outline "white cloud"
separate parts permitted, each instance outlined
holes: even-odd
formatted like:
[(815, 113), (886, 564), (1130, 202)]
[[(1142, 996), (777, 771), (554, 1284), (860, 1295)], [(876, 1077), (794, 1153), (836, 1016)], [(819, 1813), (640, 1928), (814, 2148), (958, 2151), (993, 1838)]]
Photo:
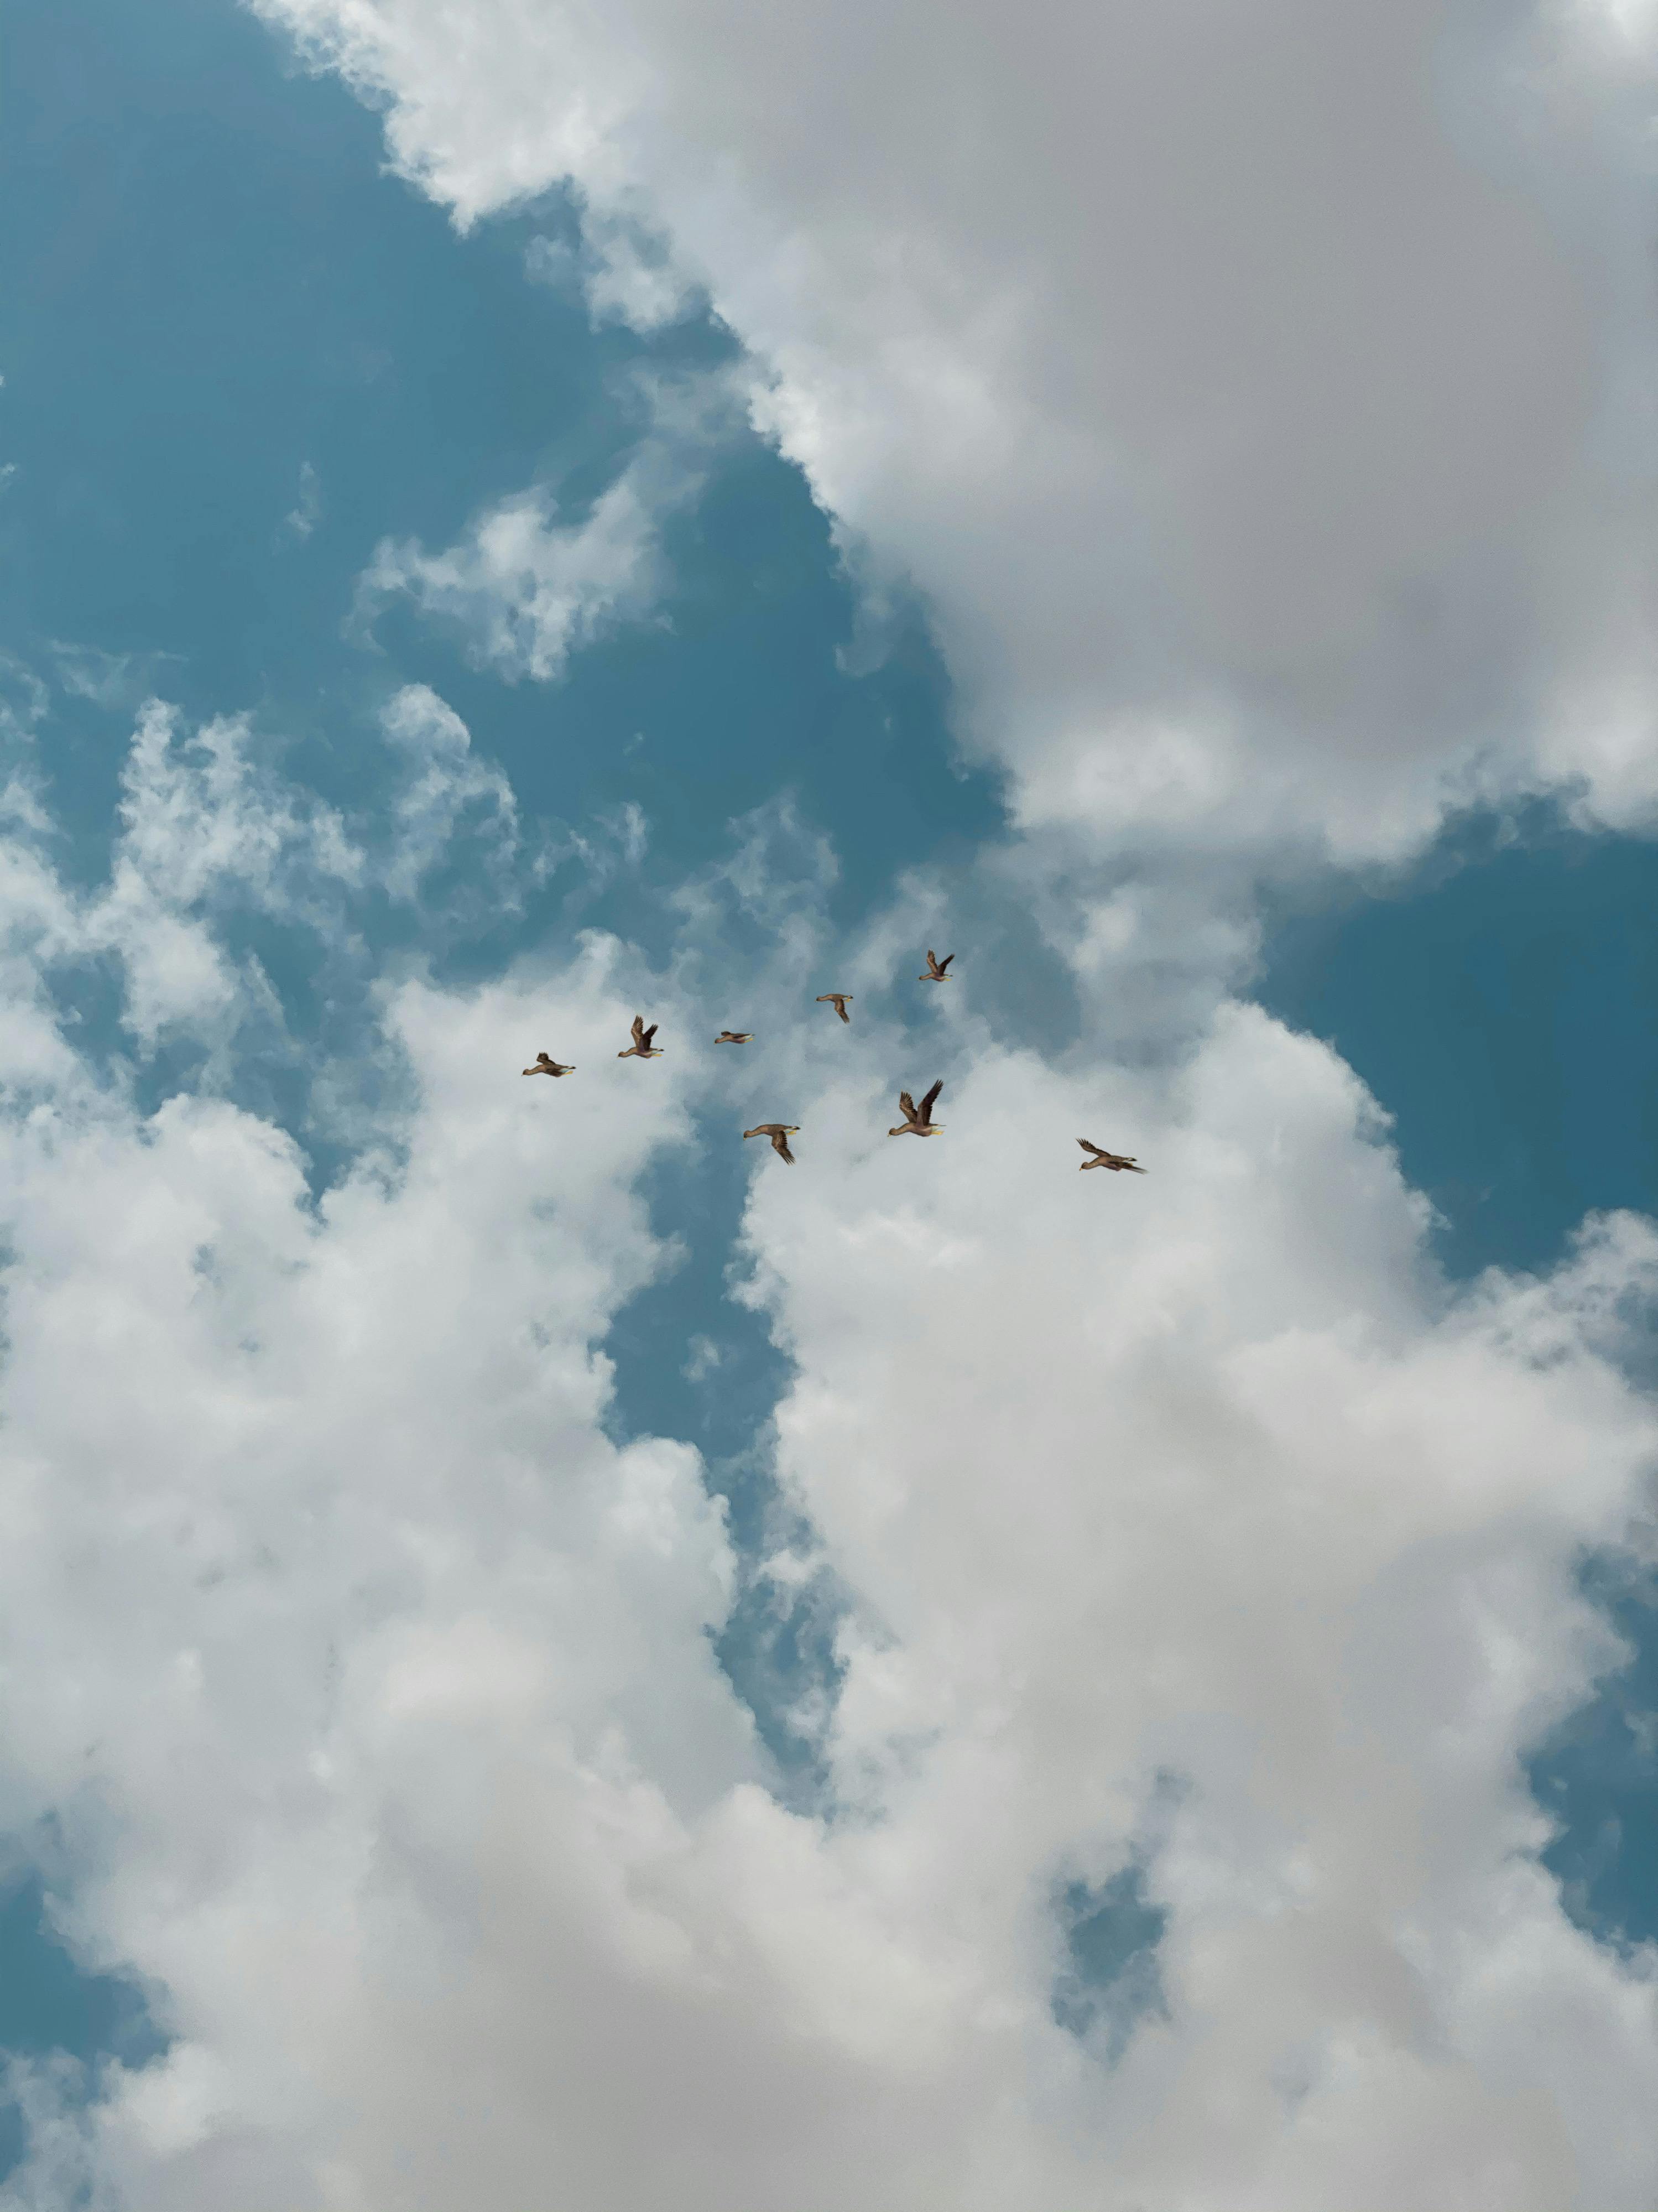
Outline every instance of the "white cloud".
[(296, 503), (285, 518), (285, 526), (302, 543), (313, 535), (323, 512), (319, 479), (313, 464), (306, 459), (301, 464)]
[(624, 468), (580, 518), (561, 521), (557, 500), (549, 488), (540, 485), (507, 497), (482, 514), (459, 544), (434, 555), (412, 542), (382, 541), (360, 584), (360, 607), (369, 621), (391, 596), (407, 593), (427, 616), (460, 628), (476, 659), (513, 680), (527, 677), (545, 682), (560, 675), (571, 652), (649, 614), (665, 586), (659, 536), (665, 519), (694, 499), (704, 479), (712, 447), (732, 428), (732, 394), (724, 379), (713, 377), (659, 383), (648, 390), (653, 423)]
[[(52, 1810), (76, 1880), (67, 1929), (88, 1963), (143, 1977), (175, 2049), (78, 2116), (71, 2082), (31, 2081), (42, 2163), (14, 2201), (56, 2212), (82, 2173), (135, 2212), (375, 2206), (415, 2190), (424, 2212), (556, 2196), (575, 2212), (799, 2203), (826, 2212), (1022, 2212), (1032, 2203), (1451, 2212), (1485, 2198), (1520, 2212), (1639, 2212), (1658, 2183), (1645, 2118), (1658, 2088), (1655, 1981), (1574, 1929), (1534, 1856), (1545, 1833), (1518, 1755), (1618, 1655), (1571, 1580), (1581, 1546), (1617, 1542), (1646, 1498), (1658, 1423), (1616, 1364), (1658, 1282), (1658, 1241), (1625, 1217), (1597, 1225), (1556, 1276), (1447, 1291), (1363, 1091), (1327, 1049), (1224, 1004), (1153, 1067), (1080, 1051), (1064, 1071), (997, 1043), (971, 981), (911, 1032), (881, 1018), (879, 991), (909, 969), (889, 917), (847, 959), (862, 989), (854, 1024), (801, 1018), (800, 971), (822, 956), (827, 860), (802, 866), (786, 815), (749, 823), (726, 878), (688, 894), (680, 972), (653, 979), (607, 938), (462, 992), (412, 981), (386, 994), (379, 1048), (404, 1073), (355, 1173), (313, 1206), (288, 1139), (230, 1103), (179, 1096), (145, 1118), (90, 1078), (63, 1027), (40, 1091), (0, 1123), (9, 1269), (0, 1635), (15, 1713), (0, 1779), (12, 1832)], [(747, 1236), (758, 1297), (799, 1365), (779, 1413), (779, 1471), (809, 1524), (765, 1568), (782, 1589), (836, 1577), (850, 1595), (838, 1699), (802, 1686), (794, 1723), (817, 1736), (842, 1812), (826, 1824), (772, 1800), (746, 1716), (711, 1660), (736, 1565), (685, 1445), (606, 1438), (606, 1322), (659, 1259), (636, 1185), (647, 1165), (765, 1111), (803, 1122), (798, 1167), (753, 1159)], [(1167, 2003), (1110, 2069), (1050, 2017), (1061, 1883), (1101, 1883), (1135, 1852), (1169, 1926), (1157, 1960)], [(726, 896), (780, 947), (747, 981), (756, 1048), (719, 1054), (704, 1001)], [(153, 866), (185, 848), (167, 732), (148, 726), (128, 832)], [(216, 865), (280, 872), (235, 775), (182, 915), (209, 929)], [(887, 1139), (896, 1083), (944, 1074), (942, 1138)], [(440, 701), (404, 696), (422, 753), (467, 758)], [(662, 1018), (669, 1056), (644, 1068), (612, 1056), (636, 1006)], [(1078, 1175), (1078, 1133), (1141, 1153), (1145, 1180)], [(23, 933), (6, 993), (24, 1012), (53, 1002)], [(515, 1073), (544, 1044), (580, 1070), (556, 1087)]]
[[(1401, 1188), (1360, 1088), (1325, 1048), (1234, 1007), (1185, 1064), (1150, 1076), (1090, 1062), (1061, 1077), (976, 1027), (895, 1067), (892, 1038), (832, 1037), (811, 1048), (778, 1103), (805, 1124), (797, 1174), (756, 1177), (749, 1230), (762, 1297), (800, 1370), (779, 1413), (781, 1466), (833, 1568), (859, 1596), (829, 1751), (838, 1792), (876, 1816), (859, 1870), (928, 1972), (944, 2065), (1025, 2084), (1028, 2166), (971, 2201), (1321, 2207), (1643, 2205), (1658, 2177), (1641, 2123), (1658, 2078), (1651, 1962), (1625, 1970), (1570, 1926), (1533, 1856), (1546, 1829), (1522, 1782), (1521, 1752), (1609, 1658), (1605, 1629), (1573, 1594), (1576, 1547), (1612, 1540), (1645, 1498), (1658, 1430), (1606, 1360), (1658, 1287), (1658, 1241), (1627, 1216), (1593, 1228), (1576, 1259), (1547, 1283), (1491, 1281), (1451, 1300), (1422, 1262), (1420, 1204)], [(1041, 2016), (1045, 1897), (1061, 1875), (1099, 1881), (1126, 1861), (1165, 1774), (1185, 1785), (1147, 1879), (1170, 1919), (1161, 1965), (1171, 2017), (1145, 2027), (1117, 2075), (1071, 2077)], [(924, 1147), (881, 1135), (896, 1080), (944, 1074), (945, 1135)], [(1078, 1176), (1078, 1133), (1140, 1154), (1145, 1181)], [(1073, 2142), (1090, 2146), (1083, 2175), (1047, 2164)], [(1273, 2084), (1298, 2063), (1307, 2077), (1293, 2107)], [(907, 2201), (950, 2203), (957, 2177)]]
[(386, 103), (393, 157), (465, 222), (571, 177), (599, 223), (647, 222), (774, 380), (761, 410), (836, 518), (924, 590), (956, 674), (969, 742), (1014, 769), (1017, 808), (1031, 822), (1085, 816), (1113, 843), (1158, 823), (1258, 853), (1326, 844), (1345, 860), (1407, 853), (1463, 798), (1582, 776), (1589, 805), (1624, 821), (1655, 802), (1650, 744), (1606, 767), (1591, 698), (1644, 680), (1654, 441), (1647, 128), (1653, 76), (1630, 12), (1506, 3), (1473, 23), (1432, 0), (1331, 10), (1309, 0), (1179, 9), (974, 7), (950, 18), (865, 5), (793, 9), (762, 27), (715, 0), (691, 12), (641, 0), (598, 15), (556, 0), (480, 0), (463, 40), (435, 0), (254, 0), (259, 10)]
[(246, 719), (215, 719), (191, 737), (181, 737), (177, 711), (153, 699), (140, 714), (122, 780), (121, 830), (113, 848), (110, 884), (86, 908), (77, 929), (81, 949), (112, 952), (124, 963), (126, 1024), (148, 1049), (167, 1031), (185, 1029), (222, 1047), (248, 1007), (251, 987), (263, 1012), (280, 1021), (280, 1011), (256, 971), (228, 962), (209, 922), (214, 908), (229, 904), (327, 926), (334, 908), (325, 896), (362, 881), (363, 861), (335, 811), (283, 784), (252, 757)]
[(386, 879), (394, 896), (414, 899), (423, 878), (440, 859), (452, 853), (459, 827), (470, 811), (489, 849), (496, 875), (504, 878), (518, 847), (517, 806), (510, 783), (498, 765), (480, 761), (471, 750), (470, 733), (458, 714), (426, 685), (410, 685), (396, 693), (381, 713), (386, 737), (409, 759), (409, 779), (393, 803), (397, 836)]
[(579, 247), (544, 236), (532, 240), (525, 253), (525, 274), (553, 289), (578, 292), (586, 300), (593, 327), (616, 322), (642, 334), (650, 334), (684, 317), (701, 303), (697, 288), (689, 282), (665, 243), (652, 234), (648, 227), (616, 208), (589, 210)]

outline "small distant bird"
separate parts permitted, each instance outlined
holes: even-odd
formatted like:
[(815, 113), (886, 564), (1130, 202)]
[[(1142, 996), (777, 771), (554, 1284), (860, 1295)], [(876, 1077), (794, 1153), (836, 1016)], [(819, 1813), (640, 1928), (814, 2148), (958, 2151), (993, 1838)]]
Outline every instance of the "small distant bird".
[(799, 1125), (763, 1124), (744, 1133), (744, 1139), (756, 1136), (768, 1136), (774, 1150), (781, 1159), (791, 1164), (796, 1164), (787, 1141), (789, 1135), (799, 1133)]
[(651, 1042), (656, 1033), (658, 1024), (653, 1024), (648, 1029), (644, 1025), (641, 1015), (635, 1015), (631, 1033), (635, 1042), (628, 1050), (618, 1053), (617, 1057), (645, 1057), (661, 1056), (661, 1049), (653, 1048)]
[(926, 953), (928, 966), (927, 971), (917, 980), (940, 981), (951, 979), (945, 974), (954, 957), (953, 953), (946, 956), (941, 963), (930, 948)]
[(752, 1033), (739, 1033), (725, 1030), (719, 1033), (714, 1041), (720, 1043), (735, 1044), (742, 1044), (753, 1041)]
[(537, 1053), (535, 1064), (522, 1070), (524, 1076), (544, 1075), (559, 1078), (574, 1071), (572, 1065), (556, 1063), (544, 1050)]
[(851, 994), (832, 993), (820, 995), (815, 1003), (829, 1003), (833, 1006), (842, 1022), (849, 1023), (850, 1018), (847, 1012), (847, 1006)]
[(1131, 1171), (1143, 1174), (1148, 1171), (1139, 1166), (1135, 1159), (1130, 1157), (1118, 1155), (1100, 1147), (1085, 1139), (1078, 1139), (1084, 1152), (1093, 1155), (1081, 1164), (1081, 1172), (1097, 1168), (1104, 1168), (1114, 1172)]
[(905, 1117), (903, 1123), (889, 1130), (890, 1137), (908, 1133), (925, 1137), (937, 1133), (943, 1126), (931, 1121), (932, 1109), (942, 1089), (941, 1079), (925, 1095), (918, 1109), (908, 1091), (901, 1091), (899, 1097), (900, 1108)]

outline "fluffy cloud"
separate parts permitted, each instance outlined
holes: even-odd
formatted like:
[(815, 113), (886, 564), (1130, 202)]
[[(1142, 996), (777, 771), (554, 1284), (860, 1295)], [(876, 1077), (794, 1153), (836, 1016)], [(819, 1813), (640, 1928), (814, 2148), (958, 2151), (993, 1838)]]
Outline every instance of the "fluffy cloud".
[(1433, 0), (1333, 9), (1309, 0), (1170, 9), (974, 6), (950, 20), (867, 4), (791, 10), (763, 23), (717, 0), (689, 12), (642, 0), (598, 12), (554, 0), (481, 0), (462, 26), (437, 0), (255, 0), (260, 11), (386, 105), (393, 155), (465, 222), (569, 175), (604, 227), (651, 219), (771, 380), (758, 407), (847, 532), (926, 591), (959, 684), (969, 742), (1008, 765), (1027, 821), (1086, 818), (1111, 842), (1161, 832), (1256, 853), (1326, 847), (1343, 859), (1399, 856), (1430, 836), (1447, 806), (1523, 787), (1567, 788), (1594, 818), (1641, 820), (1653, 805), (1651, 312), (1647, 280), (1649, 56), (1627, 15), (1512, 1), (1473, 18)]
[[(106, 2072), (89, 2110), (52, 2068), (19, 2082), (37, 2145), (11, 2201), (53, 2212), (82, 2185), (131, 2212), (515, 2204), (993, 2212), (1060, 2203), (1228, 2208), (1638, 2212), (1658, 2182), (1644, 2118), (1658, 2089), (1654, 1978), (1576, 1931), (1535, 1857), (1546, 1828), (1520, 1778), (1521, 1750), (1619, 1656), (1571, 1577), (1582, 1546), (1618, 1541), (1642, 1507), (1658, 1425), (1618, 1364), (1658, 1279), (1658, 1243), (1631, 1219), (1596, 1224), (1557, 1276), (1446, 1291), (1365, 1094), (1327, 1049), (1224, 1003), (1153, 1067), (1080, 1051), (1062, 1068), (1001, 1044), (967, 976), (906, 1027), (890, 1017), (893, 921), (842, 954), (861, 995), (851, 1029), (799, 1003), (799, 969), (822, 957), (826, 854), (801, 864), (786, 818), (753, 823), (729, 870), (687, 892), (680, 969), (653, 978), (607, 938), (463, 992), (411, 981), (384, 997), (381, 1045), (404, 1073), (355, 1170), (317, 1201), (282, 1132), (229, 1103), (179, 1095), (145, 1115), (83, 1067), (58, 1015), (56, 1057), (0, 1125), (8, 1251), (3, 1655), (14, 1711), (2, 1782), (12, 1832), (51, 1816), (72, 1875), (64, 1923), (88, 1963), (140, 1974), (174, 2043), (155, 2066)], [(785, 1592), (828, 1574), (846, 1591), (839, 1692), (816, 1704), (829, 1814), (786, 1810), (712, 1650), (739, 1566), (686, 1446), (608, 1436), (607, 1320), (660, 1262), (639, 1179), (766, 1114), (805, 1122), (796, 1169), (752, 1150), (746, 1291), (797, 1362), (778, 1419), (778, 1471), (806, 1528), (759, 1566)], [(1049, 2002), (1066, 1968), (1057, 1898), (1134, 1865), (1162, 1913), (1161, 2014), (1073, 2034)], [(752, 985), (756, 1048), (720, 1058), (697, 991), (728, 904), (768, 918), (784, 949)], [(948, 1077), (937, 1140), (888, 1139), (895, 1077)], [(636, 1004), (662, 1017), (670, 1056), (645, 1068), (610, 1057)], [(1078, 1176), (1079, 1133), (1142, 1153), (1145, 1179)], [(38, 1021), (53, 1000), (23, 940), (8, 991)], [(544, 1042), (579, 1068), (558, 1086), (515, 1074)], [(204, 841), (278, 850), (250, 818)]]
[[(161, 709), (143, 721), (110, 891), (77, 900), (22, 826), (0, 849), (10, 1109), (0, 1127), (9, 1264), (3, 1655), (16, 1722), (0, 1775), (13, 1832), (51, 1815), (76, 1873), (66, 1926), (88, 1962), (144, 1976), (173, 2047), (82, 2112), (50, 2068), (24, 2082), (37, 2151), (13, 2198), (54, 2212), (78, 2185), (137, 2212), (562, 2204), (572, 2212), (1026, 2212), (1033, 2205), (1242, 2212), (1644, 2212), (1657, 2190), (1658, 1975), (1576, 1929), (1544, 1869), (1522, 1752), (1620, 1656), (1572, 1575), (1646, 1512), (1658, 1425), (1623, 1364), (1658, 1274), (1647, 1224), (1599, 1221), (1550, 1278), (1445, 1285), (1370, 1100), (1335, 1056), (1215, 992), (1249, 940), (1248, 904), (1193, 891), (1193, 856), (1322, 843), (1351, 858), (1407, 850), (1455, 794), (1580, 775), (1588, 810), (1645, 805), (1640, 508), (1596, 496), (1641, 442), (1619, 381), (1647, 342), (1625, 264), (1633, 58), (1615, 24), (1501, 9), (1450, 44), (1439, 7), (970, 11), (950, 22), (871, 10), (590, 14), (525, 0), (263, 0), (390, 103), (394, 150), (466, 220), (572, 173), (605, 225), (654, 221), (771, 375), (764, 406), (874, 575), (918, 580), (953, 661), (973, 742), (1007, 763), (1032, 841), (951, 887), (916, 884), (820, 983), (858, 991), (852, 1027), (800, 1001), (833, 863), (779, 812), (681, 902), (681, 952), (665, 977), (604, 938), (467, 990), (385, 987), (363, 1048), (394, 1072), (347, 1175), (317, 1199), (284, 1133), (221, 1097), (138, 1108), (79, 1051), (57, 984), (104, 908), (141, 1046), (179, 1013), (234, 1039), (258, 988), (223, 939), (231, 885), (276, 907), (420, 887), (480, 810), (486, 858), (510, 854), (511, 796), (434, 694), (405, 690), (385, 723), (404, 769), (392, 860), (252, 771), (224, 725), (192, 756)], [(609, 1320), (664, 1258), (639, 1195), (644, 1174), (773, 1115), (806, 1124), (793, 1170), (752, 1145), (744, 1292), (795, 1363), (775, 1423), (783, 1535), (743, 1563), (684, 1444), (610, 1434)], [(457, 623), (503, 674), (546, 678), (605, 622), (651, 603), (658, 523), (696, 475), (697, 426), (642, 453), (585, 519), (528, 493), (444, 551), (384, 548), (372, 582)], [(826, 1809), (789, 1810), (711, 1653), (742, 1573), (780, 1594), (841, 1592), (836, 1680), (799, 1685)], [(918, 923), (1007, 896), (1017, 869), (1089, 1020), (1053, 1059), (1015, 1048), (973, 966), (901, 1021)], [(1162, 1918), (1155, 1975), (1068, 2009), (1065, 1899), (1107, 1897), (1128, 1868)], [(732, 910), (780, 948), (743, 1010), (761, 1045), (718, 1056), (705, 1001)], [(942, 1137), (889, 1139), (894, 1090), (942, 1075)], [(671, 1055), (644, 1068), (610, 1057), (645, 987)], [(1078, 1134), (1141, 1154), (1145, 1179), (1077, 1175)], [(1140, 876), (1060, 879), (1130, 838)], [(580, 1071), (557, 1085), (513, 1073), (544, 1043)], [(1175, 921), (1175, 989), (1146, 948)]]
[[(845, 1674), (825, 1747), (838, 1794), (876, 1825), (853, 1850), (891, 1923), (931, 1958), (938, 2038), (969, 2080), (980, 2063), (1026, 2084), (1031, 2166), (977, 2199), (1274, 2208), (1648, 2202), (1657, 2170), (1638, 2118), (1658, 2081), (1650, 1962), (1631, 1972), (1569, 1927), (1533, 1856), (1546, 1831), (1524, 1787), (1522, 1747), (1607, 1663), (1605, 1629), (1573, 1593), (1577, 1547), (1616, 1540), (1640, 1505), (1658, 1432), (1614, 1364), (1625, 1329), (1639, 1331), (1658, 1257), (1650, 1228), (1629, 1218), (1596, 1224), (1558, 1278), (1543, 1284), (1494, 1279), (1449, 1300), (1423, 1261), (1421, 1206), (1401, 1188), (1367, 1100), (1324, 1049), (1244, 1008), (1222, 1012), (1197, 1050), (1156, 1076), (1085, 1063), (1066, 1076), (1000, 1049), (970, 1019), (965, 1068), (937, 1109), (946, 1134), (926, 1146), (879, 1133), (889, 1117), (891, 1039), (811, 1098), (797, 1174), (756, 1186), (749, 1234), (758, 1295), (799, 1366), (779, 1413), (780, 1465), (859, 1609), (841, 1633)], [(1115, 2071), (1068, 2079), (1042, 2016), (1043, 1972), (1060, 1969), (1049, 1906), (1062, 1882), (1096, 1887), (1138, 1856), (1168, 1920), (1160, 1961), (1168, 2018), (1144, 2025)], [(1139, 1153), (1145, 1180), (1077, 1175), (1078, 1133)], [(1056, 2142), (1090, 2143), (1088, 2180), (1043, 2169)], [(916, 1086), (960, 1062), (944, 1039), (903, 1067)], [(1596, 2056), (1568, 2050), (1559, 2022), (1570, 2015)]]

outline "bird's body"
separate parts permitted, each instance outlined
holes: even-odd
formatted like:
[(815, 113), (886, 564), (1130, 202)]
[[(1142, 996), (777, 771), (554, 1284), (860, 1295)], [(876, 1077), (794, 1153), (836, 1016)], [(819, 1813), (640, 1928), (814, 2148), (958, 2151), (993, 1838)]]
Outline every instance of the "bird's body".
[(943, 1126), (931, 1121), (931, 1110), (942, 1089), (942, 1079), (938, 1079), (924, 1097), (918, 1109), (908, 1091), (901, 1091), (899, 1098), (900, 1108), (906, 1119), (888, 1132), (890, 1136), (906, 1133), (929, 1136), (938, 1132)]
[(653, 1047), (651, 1042), (656, 1033), (657, 1024), (653, 1024), (647, 1028), (644, 1025), (642, 1016), (635, 1015), (632, 1025), (633, 1044), (629, 1049), (618, 1053), (617, 1057), (647, 1057), (661, 1056), (661, 1050)]
[(797, 1125), (764, 1124), (744, 1132), (744, 1140), (754, 1136), (768, 1137), (774, 1152), (787, 1164), (795, 1164), (794, 1156), (788, 1146), (788, 1136), (799, 1132)]
[(1117, 1155), (1096, 1146), (1085, 1139), (1078, 1139), (1083, 1149), (1092, 1156), (1081, 1164), (1081, 1171), (1088, 1171), (1092, 1169), (1104, 1168), (1114, 1172), (1129, 1171), (1143, 1174), (1146, 1172), (1132, 1157)]
[(947, 955), (942, 962), (938, 960), (933, 951), (930, 949), (926, 951), (927, 971), (917, 979), (938, 982), (952, 979), (947, 975), (946, 971), (954, 957), (954, 953)]
[(726, 1030), (719, 1033), (714, 1041), (719, 1043), (735, 1044), (743, 1044), (753, 1041), (752, 1033), (738, 1033)]
[(843, 1023), (849, 1023), (850, 1018), (846, 1010), (851, 994), (838, 993), (831, 993), (819, 995), (815, 1003), (829, 1003), (833, 1006)]
[(535, 1064), (522, 1070), (524, 1076), (545, 1075), (558, 1078), (574, 1071), (572, 1065), (557, 1063), (545, 1051), (537, 1052)]

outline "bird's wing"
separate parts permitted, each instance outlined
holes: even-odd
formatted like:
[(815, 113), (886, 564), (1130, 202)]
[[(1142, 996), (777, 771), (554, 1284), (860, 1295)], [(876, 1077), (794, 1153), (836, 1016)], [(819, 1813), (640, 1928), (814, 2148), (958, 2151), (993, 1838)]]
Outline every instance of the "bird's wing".
[(938, 964), (934, 951), (929, 948), (926, 952), (926, 957), (929, 968), (936, 971)]
[(643, 1041), (645, 1034), (642, 1016), (636, 1014), (633, 1020), (631, 1032), (635, 1043), (638, 1044)]
[(938, 963), (938, 972), (942, 975), (950, 966), (955, 957), (953, 953), (944, 957), (944, 960)]
[(916, 1109), (911, 1095), (906, 1091), (901, 1091), (899, 1097), (899, 1103), (902, 1112), (909, 1121), (916, 1119)]
[(942, 1090), (942, 1078), (932, 1086), (921, 1102), (919, 1119), (925, 1121), (930, 1118), (932, 1109)]
[(1078, 1139), (1078, 1143), (1084, 1151), (1097, 1158), (1102, 1158), (1109, 1157), (1102, 1149), (1087, 1139)]
[(648, 1050), (656, 1034), (659, 1024), (653, 1024), (643, 1031), (641, 1042)]
[(780, 1127), (773, 1133), (771, 1140), (774, 1149), (783, 1160), (790, 1164), (794, 1164), (794, 1157), (790, 1149), (786, 1134)]
[(845, 998), (838, 995), (835, 1000), (835, 1009), (841, 1021), (849, 1023), (849, 1016), (846, 1010)]

